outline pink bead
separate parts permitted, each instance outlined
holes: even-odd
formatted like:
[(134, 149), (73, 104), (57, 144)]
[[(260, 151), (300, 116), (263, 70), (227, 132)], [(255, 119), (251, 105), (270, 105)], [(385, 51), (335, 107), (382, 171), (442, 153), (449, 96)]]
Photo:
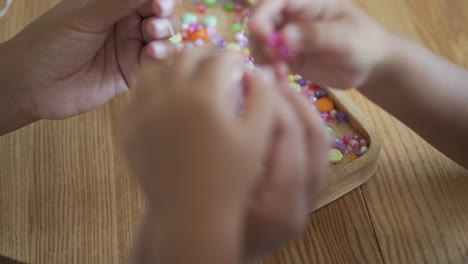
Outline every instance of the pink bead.
[(348, 144), (350, 142), (351, 138), (352, 137), (348, 135), (344, 135), (342, 139), (344, 144)]
[(240, 4), (236, 4), (234, 10), (236, 13), (241, 13), (243, 9), (242, 5)]
[(205, 5), (199, 5), (197, 9), (199, 13), (205, 14), (204, 13), (206, 12), (207, 8)]
[(353, 139), (348, 142), (348, 146), (351, 150), (355, 151), (359, 149), (359, 142), (356, 140)]
[(329, 113), (325, 112), (323, 113), (321, 113), (321, 115), (322, 119), (326, 122), (329, 122), (331, 118)]
[(356, 135), (355, 135), (351, 138), (357, 141), (359, 141), (361, 139), (360, 136)]
[(367, 140), (363, 139), (361, 139), (360, 142), (360, 147), (368, 147), (368, 143)]
[(205, 41), (202, 39), (198, 39), (194, 42), (196, 46), (201, 46), (205, 44)]
[(215, 27), (206, 27), (206, 32), (208, 36), (212, 36), (216, 35), (216, 31), (217, 32)]

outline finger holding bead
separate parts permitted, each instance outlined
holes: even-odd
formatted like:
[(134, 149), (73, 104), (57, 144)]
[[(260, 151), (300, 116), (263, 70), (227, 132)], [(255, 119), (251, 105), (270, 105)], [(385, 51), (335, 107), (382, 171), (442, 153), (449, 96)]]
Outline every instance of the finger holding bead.
[(178, 20), (175, 16), (173, 16), (166, 18), (150, 17), (142, 21), (142, 33), (143, 37), (146, 42), (150, 42), (156, 40), (168, 39), (177, 33), (177, 29), (179, 28), (180, 24)]

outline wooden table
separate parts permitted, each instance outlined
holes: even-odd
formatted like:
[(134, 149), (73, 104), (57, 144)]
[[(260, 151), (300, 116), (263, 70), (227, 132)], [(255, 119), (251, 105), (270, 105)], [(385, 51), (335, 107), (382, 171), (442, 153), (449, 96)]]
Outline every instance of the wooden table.
[[(127, 98), (123, 96), (86, 115), (62, 121), (42, 121), (0, 138), (0, 254), (29, 263), (124, 263), (142, 208), (142, 200), (125, 165), (123, 157), (116, 144), (114, 124), (118, 112)], [(382, 139), (382, 149), (377, 173), (368, 183), (311, 215), (306, 233), (294, 243), (261, 261), (263, 263), (466, 263), (468, 259), (468, 172), (447, 159), (403, 125), (355, 92), (348, 94), (375, 125)], [(423, 43), (438, 53), (468, 68), (468, 0), (360, 0), (359, 4), (388, 28), (407, 35)], [(6, 40), (54, 4), (57, 0), (15, 0), (9, 14), (0, 21), (0, 41)]]

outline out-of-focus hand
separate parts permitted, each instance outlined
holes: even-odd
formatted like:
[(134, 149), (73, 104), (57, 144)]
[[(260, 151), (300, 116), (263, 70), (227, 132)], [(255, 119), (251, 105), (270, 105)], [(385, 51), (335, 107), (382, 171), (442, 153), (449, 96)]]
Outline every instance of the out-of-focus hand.
[[(245, 70), (240, 56), (230, 53), (214, 55), (203, 49), (178, 56), (172, 66), (146, 70), (136, 91), (135, 99), (122, 119), (122, 139), (130, 164), (140, 181), (149, 201), (150, 218), (142, 228), (139, 246), (135, 251), (145, 259), (151, 259), (150, 246), (154, 238), (150, 237), (151, 230), (167, 222), (180, 232), (194, 234), (193, 228), (207, 231), (193, 223), (206, 223), (210, 230), (206, 237), (196, 237), (202, 246), (221, 224), (228, 234), (220, 234), (223, 241), (216, 242), (230, 245), (229, 234), (236, 233), (241, 240), (234, 244), (240, 245), (244, 241), (242, 258), (255, 256), (287, 242), (302, 230), (328, 164), (326, 157), (328, 142), (321, 120), (304, 99), (283, 89), (278, 89), (272, 71), (261, 73), (247, 72), (243, 80), (246, 88), (244, 109), (241, 117), (236, 115), (236, 84), (240, 72)], [(236, 230), (230, 231), (229, 223), (236, 222)]]
[(172, 15), (177, 0), (64, 0), (32, 23), (11, 40), (1, 45), (2, 57), (11, 62), (5, 70), (10, 73), (5, 78), (12, 88), (27, 94), (33, 101), (30, 111), (35, 119), (60, 119), (80, 114), (93, 109), (110, 99), (134, 87), (139, 68), (143, 61), (162, 60), (171, 52), (171, 47), (166, 39), (171, 36), (169, 26), (177, 29), (176, 20)]
[(286, 45), (295, 55), (293, 59), (287, 62), (292, 70), (319, 84), (343, 89), (361, 86), (377, 68), (385, 62), (389, 55), (389, 33), (348, 0), (261, 0), (254, 10), (250, 22), (250, 26), (255, 45), (254, 50), (260, 61), (272, 63), (280, 65), (285, 63), (274, 50), (268, 47), (268, 38), (273, 32), (277, 31)]

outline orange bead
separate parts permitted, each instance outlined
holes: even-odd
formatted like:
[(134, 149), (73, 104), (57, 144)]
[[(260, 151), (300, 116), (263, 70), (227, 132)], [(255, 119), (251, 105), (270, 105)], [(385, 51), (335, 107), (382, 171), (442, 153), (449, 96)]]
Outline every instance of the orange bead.
[(201, 39), (206, 41), (208, 38), (208, 36), (205, 30), (206, 29), (201, 29), (203, 30), (198, 30), (191, 33), (190, 34), (189, 36), (190, 40), (194, 41), (198, 39)]
[(350, 159), (350, 161), (353, 161), (359, 158), (358, 156), (352, 156)]
[(330, 99), (325, 97), (317, 100), (316, 104), (317, 108), (320, 112), (329, 112), (335, 108), (333, 101)]

